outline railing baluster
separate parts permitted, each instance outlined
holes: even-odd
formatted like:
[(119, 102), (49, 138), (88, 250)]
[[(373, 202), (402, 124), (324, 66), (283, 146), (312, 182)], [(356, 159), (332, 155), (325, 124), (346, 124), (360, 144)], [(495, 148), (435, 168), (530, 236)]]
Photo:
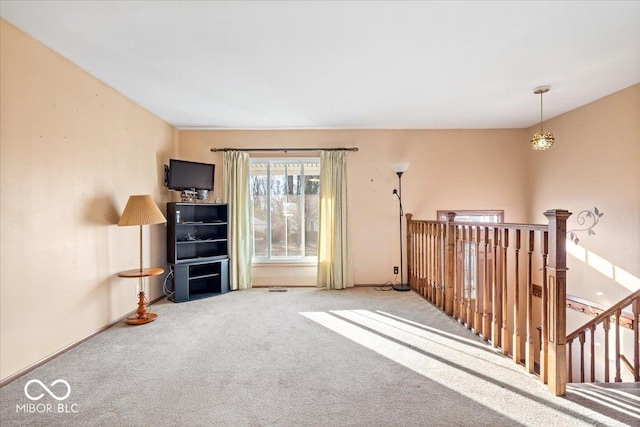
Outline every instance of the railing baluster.
[(428, 249), (425, 245), (425, 241), (428, 237), (428, 233), (430, 225), (423, 222), (420, 227), (420, 231), (416, 242), (416, 246), (417, 250), (421, 253), (417, 260), (418, 265), (417, 267), (420, 271), (420, 278), (416, 292), (417, 292), (426, 299), (427, 297), (425, 286), (428, 276), (424, 270), (423, 266), (425, 261), (430, 255)]
[(457, 321), (460, 318), (459, 313), (459, 300), (460, 296), (459, 287), (460, 276), (459, 271), (459, 259), (458, 255), (459, 249), (459, 245), (458, 241), (459, 237), (459, 230), (458, 226), (454, 226), (454, 256), (453, 260), (454, 270), (453, 276), (454, 276), (453, 312), (453, 316)]
[(580, 382), (584, 382), (585, 378), (585, 372), (584, 365), (585, 359), (584, 355), (585, 331), (581, 332), (579, 336), (580, 350)]
[(445, 309), (445, 299), (444, 295), (445, 291), (446, 267), (446, 225), (440, 224), (438, 228), (440, 237), (438, 244), (438, 259), (440, 264), (438, 269), (439, 279), (437, 291), (436, 296), (436, 305), (443, 310)]
[(424, 259), (425, 266), (425, 270), (426, 270), (424, 275), (425, 279), (422, 285), (421, 292), (420, 292), (423, 297), (430, 299), (430, 290), (431, 276), (432, 272), (429, 268), (430, 260), (433, 255), (430, 249), (430, 245), (432, 238), (432, 224), (425, 224), (423, 243), (425, 248), (425, 253), (426, 255)]
[(418, 257), (416, 239), (417, 241), (417, 228), (419, 227), (419, 223), (413, 223), (410, 219), (411, 214), (407, 214), (407, 227), (408, 231), (407, 254), (407, 272), (409, 279), (409, 284), (413, 289), (417, 284), (419, 274), (417, 270), (417, 259)]
[(533, 306), (532, 289), (533, 283), (532, 258), (534, 250), (535, 234), (533, 230), (529, 230), (528, 235), (528, 245), (527, 268), (526, 305), (527, 309), (526, 316), (526, 333), (525, 366), (528, 373), (534, 373), (535, 362), (533, 338), (533, 331), (534, 327), (533, 322)]
[(608, 317), (603, 318), (604, 338), (604, 361), (605, 359), (604, 368), (604, 382), (606, 383), (610, 382), (609, 371), (609, 339), (610, 321)]
[(634, 299), (632, 306), (633, 313), (634, 347), (634, 382), (640, 382), (640, 323), (639, 325), (640, 317), (640, 296)]
[(467, 261), (466, 260), (467, 268), (465, 274), (465, 284), (467, 291), (465, 301), (466, 312), (465, 317), (467, 330), (473, 328), (472, 301), (473, 280), (471, 264), (474, 263), (474, 259), (471, 255), (473, 244), (473, 229), (469, 226), (467, 226), (465, 236), (467, 238), (465, 244), (468, 248), (469, 254)]
[(444, 261), (443, 240), (442, 236), (443, 230), (443, 225), (440, 224), (436, 226), (436, 232), (438, 237), (434, 243), (435, 244), (436, 260), (436, 281), (434, 290), (436, 294), (436, 300), (440, 302), (440, 296), (444, 287), (443, 279), (444, 273)]
[(503, 355), (507, 355), (509, 348), (509, 340), (507, 324), (508, 320), (508, 300), (507, 296), (508, 280), (508, 264), (507, 255), (509, 244), (509, 229), (503, 229), (502, 250), (502, 285), (501, 300), (502, 304), (501, 315), (502, 322), (501, 335), (501, 346)]
[(429, 251), (429, 244), (431, 241), (431, 230), (433, 226), (432, 224), (425, 224), (424, 227), (422, 239), (420, 243), (422, 247), (425, 254), (423, 267), (424, 271), (423, 275), (424, 279), (422, 282), (422, 287), (420, 291), (423, 298), (430, 300), (431, 297), (429, 293), (429, 283), (431, 279), (431, 272), (428, 268), (430, 260), (433, 256), (433, 252)]
[(621, 309), (617, 309), (615, 313), (615, 337), (616, 341), (615, 350), (615, 363), (616, 371), (615, 382), (622, 382), (621, 373), (621, 365), (620, 360), (621, 356), (620, 329), (620, 325)]
[(483, 323), (482, 332), (484, 340), (489, 341), (491, 336), (491, 322), (489, 310), (489, 296), (490, 295), (489, 284), (489, 228), (484, 226), (484, 257), (483, 292)]
[(573, 340), (568, 340), (567, 344), (568, 346), (568, 381), (569, 383), (573, 382), (573, 362), (572, 364), (573, 359), (572, 346)]
[(466, 326), (467, 322), (467, 272), (466, 263), (467, 261), (465, 253), (465, 247), (467, 244), (467, 227), (462, 225), (458, 228), (459, 234), (459, 238), (458, 243), (460, 247), (459, 251), (457, 253), (461, 255), (458, 259), (458, 270), (459, 276), (458, 280), (459, 284), (458, 293), (458, 318), (462, 324)]
[(542, 266), (543, 270), (542, 279), (542, 319), (541, 342), (540, 367), (540, 379), (544, 384), (548, 384), (548, 318), (548, 294), (547, 271), (548, 243), (548, 232), (544, 231), (542, 234)]
[(497, 348), (500, 334), (499, 327), (499, 312), (500, 308), (498, 278), (497, 280), (498, 272), (498, 245), (499, 229), (494, 227), (493, 232), (493, 264), (492, 287), (492, 318), (493, 318), (491, 334), (491, 340), (493, 348)]
[(590, 380), (591, 382), (595, 382), (595, 335), (596, 325), (591, 325), (590, 330), (590, 350), (591, 354), (590, 363)]
[(419, 293), (423, 294), (423, 290), (425, 281), (424, 263), (424, 259), (428, 256), (424, 243), (426, 228), (425, 224), (419, 224), (418, 231), (416, 241), (416, 248), (418, 255), (416, 261), (416, 267), (418, 274), (417, 289)]
[[(430, 265), (431, 260), (435, 258), (435, 254), (432, 249), (433, 243), (436, 239), (435, 228), (435, 224), (428, 224), (426, 234), (425, 249), (429, 255), (427, 261)], [(435, 299), (435, 295), (433, 291), (433, 284), (435, 280), (435, 271), (430, 268), (426, 275), (425, 285), (425, 289), (423, 291), (423, 295), (428, 299), (433, 302)]]
[(431, 288), (431, 292), (433, 301), (436, 301), (437, 288), (439, 281), (439, 276), (440, 272), (439, 267), (439, 258), (440, 254), (439, 247), (439, 233), (438, 235), (439, 226), (438, 224), (434, 224), (432, 229), (433, 233), (432, 244), (431, 250), (433, 251), (433, 268), (432, 279), (430, 284)]
[(519, 286), (520, 282), (519, 278), (520, 274), (519, 265), (519, 253), (521, 245), (521, 231), (518, 229), (515, 230), (515, 243), (514, 250), (515, 254), (514, 267), (514, 323), (513, 346), (512, 354), (514, 362), (518, 364), (521, 362), (521, 347), (520, 326), (520, 308)]
[(416, 267), (418, 279), (416, 283), (415, 291), (420, 294), (424, 296), (424, 290), (425, 274), (423, 266), (424, 264), (424, 259), (429, 256), (424, 246), (424, 242), (426, 229), (426, 224), (420, 223), (418, 227), (415, 245), (417, 254), (416, 261)]
[(426, 239), (428, 239), (428, 224), (421, 224), (419, 238), (419, 245), (421, 253), (418, 262), (418, 268), (420, 272), (420, 278), (419, 285), (416, 291), (424, 297), (425, 295), (425, 284), (427, 281), (428, 273), (425, 269), (425, 263), (429, 256), (429, 252), (425, 244)]
[(420, 243), (421, 233), (420, 235), (421, 228), (421, 224), (417, 223), (414, 227), (412, 236), (413, 238), (413, 242), (412, 247), (413, 247), (411, 259), (413, 260), (412, 271), (412, 275), (414, 279), (412, 286), (419, 289), (421, 277), (420, 266), (420, 259), (423, 255), (421, 250)]
[[(428, 284), (429, 289), (430, 301), (435, 305), (437, 305), (436, 300), (436, 287), (439, 282), (438, 268), (433, 268), (432, 275)], [(438, 248), (439, 237), (438, 230), (438, 224), (432, 224), (431, 233), (432, 231), (432, 246), (428, 249), (433, 251), (433, 259), (436, 264), (439, 255)]]
[(479, 280), (480, 264), (480, 253), (481, 231), (481, 227), (476, 227), (475, 230), (475, 267), (474, 269), (475, 273), (474, 282), (475, 290), (474, 325), (474, 331), (476, 335), (480, 335), (482, 332), (482, 316), (480, 308), (480, 297), (481, 289)]
[(455, 228), (457, 229), (458, 233), (456, 241), (456, 290), (458, 298), (457, 311), (458, 309), (458, 321), (464, 325), (465, 321), (464, 320), (464, 290), (465, 270), (464, 265), (465, 261), (464, 256), (464, 245), (465, 227), (461, 225)]
[(421, 294), (426, 298), (429, 294), (429, 290), (430, 276), (431, 272), (428, 268), (429, 260), (432, 255), (431, 251), (429, 249), (429, 245), (431, 237), (431, 225), (425, 224), (423, 228), (423, 236), (421, 244), (424, 248), (425, 255), (422, 260), (423, 266), (423, 275), (424, 279), (421, 284)]

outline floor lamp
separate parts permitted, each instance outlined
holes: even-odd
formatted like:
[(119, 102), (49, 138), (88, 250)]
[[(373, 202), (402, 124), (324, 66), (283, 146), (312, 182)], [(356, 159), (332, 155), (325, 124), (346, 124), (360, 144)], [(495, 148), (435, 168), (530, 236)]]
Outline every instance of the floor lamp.
[(154, 320), (158, 316), (153, 313), (148, 313), (144, 290), (144, 278), (161, 274), (165, 271), (161, 268), (143, 268), (143, 250), (142, 227), (144, 225), (166, 223), (166, 219), (153, 200), (150, 195), (131, 195), (122, 214), (117, 226), (139, 226), (140, 231), (139, 262), (139, 269), (130, 270), (119, 273), (118, 277), (139, 278), (139, 299), (138, 308), (135, 314), (127, 319), (125, 323), (132, 324), (143, 324)]
[(410, 291), (411, 287), (407, 284), (404, 283), (403, 276), (403, 249), (402, 226), (403, 210), (401, 196), (401, 178), (403, 174), (409, 167), (409, 163), (395, 163), (390, 165), (392, 170), (398, 175), (399, 183), (399, 190), (394, 189), (393, 194), (398, 197), (399, 205), (399, 233), (400, 255), (400, 283), (392, 287), (396, 291)]

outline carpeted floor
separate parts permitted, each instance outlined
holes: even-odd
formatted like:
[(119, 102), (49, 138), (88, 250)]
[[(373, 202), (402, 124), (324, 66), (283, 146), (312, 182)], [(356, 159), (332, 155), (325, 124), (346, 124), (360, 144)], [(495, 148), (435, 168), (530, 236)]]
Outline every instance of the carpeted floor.
[[(159, 316), (155, 322), (139, 326), (119, 324), (0, 389), (0, 421), (2, 426), (417, 426), (510, 426), (637, 425), (640, 421), (640, 397), (635, 388), (615, 393), (624, 403), (597, 406), (584, 390), (571, 391), (566, 398), (553, 397), (540, 382), (507, 359), (485, 346), (469, 332), (412, 292), (387, 292), (366, 288), (332, 291), (307, 288), (275, 293), (263, 288), (234, 292), (213, 298), (177, 304), (164, 300), (151, 307)], [(31, 380), (39, 380), (53, 392), (51, 396), (40, 383), (31, 382), (26, 390), (31, 397), (43, 394), (40, 400), (27, 399), (24, 386)]]

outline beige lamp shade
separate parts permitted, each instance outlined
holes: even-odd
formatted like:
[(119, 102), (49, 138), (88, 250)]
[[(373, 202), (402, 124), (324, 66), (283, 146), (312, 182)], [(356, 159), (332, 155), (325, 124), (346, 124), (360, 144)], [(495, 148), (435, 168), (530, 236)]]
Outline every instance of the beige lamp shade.
[(154, 224), (167, 223), (166, 219), (150, 195), (132, 195), (129, 198), (118, 224), (118, 226), (137, 226)]

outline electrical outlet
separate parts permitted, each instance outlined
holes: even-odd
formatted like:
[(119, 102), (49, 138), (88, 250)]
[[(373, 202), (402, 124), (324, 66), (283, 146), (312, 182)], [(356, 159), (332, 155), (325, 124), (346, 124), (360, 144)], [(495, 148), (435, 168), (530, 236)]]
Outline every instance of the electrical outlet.
[(393, 274), (397, 274), (395, 275), (399, 274), (399, 268), (398, 266), (394, 266), (393, 269)]

